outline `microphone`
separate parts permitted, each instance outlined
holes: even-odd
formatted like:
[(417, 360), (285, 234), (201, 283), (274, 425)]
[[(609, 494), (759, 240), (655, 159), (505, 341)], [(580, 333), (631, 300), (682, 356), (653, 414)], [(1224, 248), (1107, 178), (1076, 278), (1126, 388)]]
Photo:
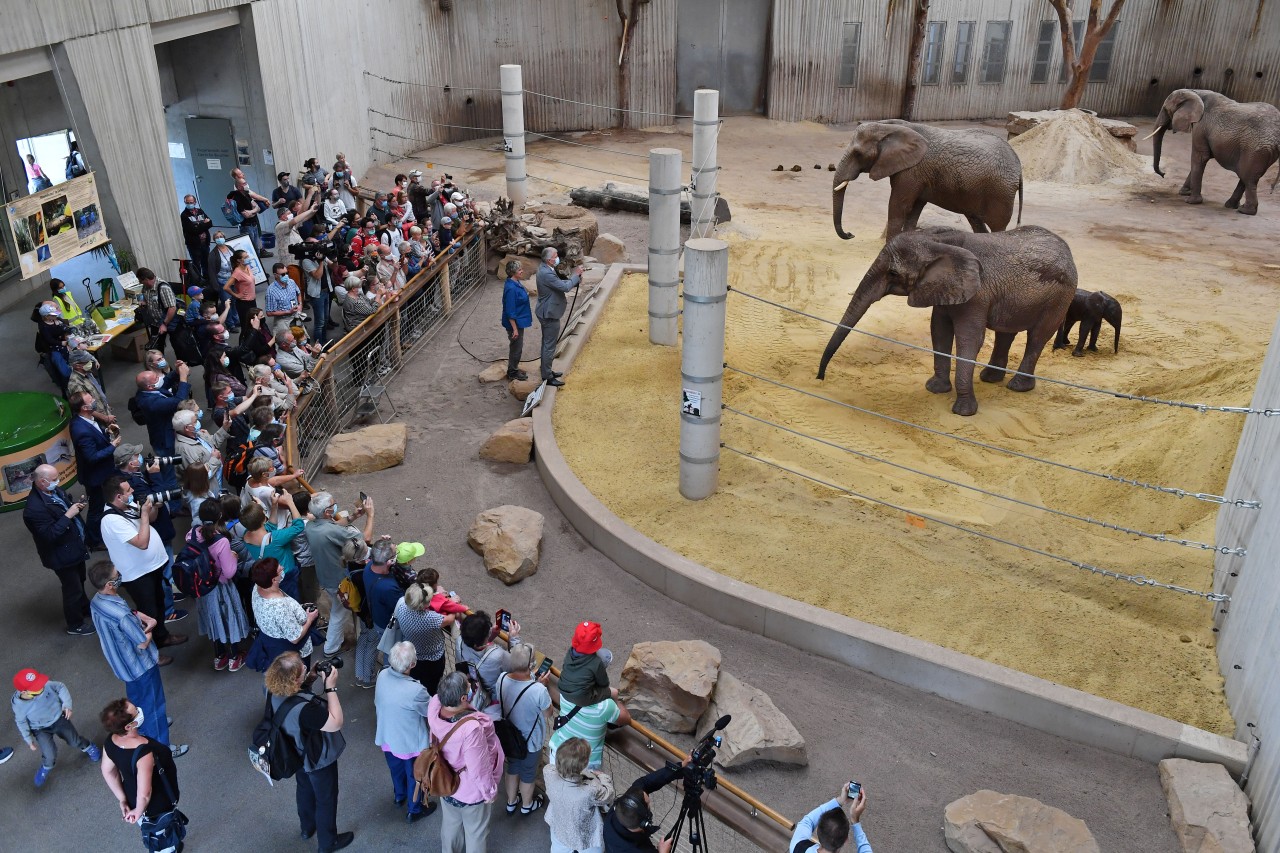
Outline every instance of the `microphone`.
[(731, 715), (727, 714), (718, 719), (713, 728), (713, 731), (724, 730), (731, 721)]

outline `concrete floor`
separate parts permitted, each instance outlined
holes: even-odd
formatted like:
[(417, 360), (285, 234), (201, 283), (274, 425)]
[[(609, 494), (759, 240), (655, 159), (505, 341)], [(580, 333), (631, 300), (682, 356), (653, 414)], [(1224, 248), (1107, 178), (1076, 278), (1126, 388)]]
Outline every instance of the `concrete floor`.
[[(1177, 850), (1154, 767), (1068, 742), (890, 683), (714, 622), (647, 588), (590, 547), (556, 510), (533, 468), (481, 463), (475, 452), (494, 427), (519, 414), (519, 406), (501, 386), (480, 386), (475, 377), (482, 366), (461, 345), (484, 360), (506, 351), (497, 331), (501, 287), (495, 280), (459, 312), (393, 384), (392, 393), (412, 436), (404, 466), (356, 478), (322, 478), (316, 485), (351, 501), (361, 489), (378, 501), (378, 532), (426, 543), (427, 559), (468, 603), (491, 611), (504, 606), (520, 619), (527, 639), (561, 659), (575, 620), (598, 619), (616, 656), (611, 675), (617, 680), (631, 644), (643, 640), (702, 638), (721, 649), (725, 669), (767, 691), (807, 739), (811, 765), (802, 771), (767, 768), (732, 773), (729, 778), (795, 819), (854, 776), (864, 783), (870, 802), (864, 825), (877, 851), (942, 851), (942, 808), (953, 799), (983, 788), (1035, 797), (1087, 821), (1103, 850), (1160, 852)], [(178, 761), (183, 810), (192, 818), (187, 850), (306, 849), (296, 836), (292, 781), (271, 788), (247, 765), (244, 750), (262, 707), (261, 678), (251, 671), (214, 673), (208, 642), (194, 636), (163, 672), (175, 741), (192, 743), (192, 753)], [(56, 580), (40, 563), (19, 514), (0, 515), (0, 548), (12, 555), (5, 618), (0, 623), (0, 677), (30, 665), (68, 684), (76, 702), (75, 721), (86, 735), (101, 740), (97, 710), (124, 691), (106, 666), (95, 638), (71, 638), (62, 632)], [(96, 767), (66, 747), (43, 790), (31, 786), (37, 760), (12, 730), (0, 743), (21, 748), (0, 771), (0, 824), (6, 828), (6, 849), (138, 849), (137, 831), (122, 822)], [(373, 694), (355, 689), (350, 667), (341, 679), (348, 747), (341, 761), (339, 828), (358, 831), (354, 850), (435, 848), (439, 817), (408, 827), (392, 804), (386, 767), (374, 743)], [(477, 512), (506, 502), (532, 507), (548, 518), (540, 573), (510, 590), (484, 574), (480, 559), (465, 546), (466, 531)], [(0, 375), (0, 390), (49, 390), (48, 378), (35, 364), (28, 304), (0, 315), (0, 356), (13, 368)], [(494, 816), (490, 850), (546, 851), (548, 838), (541, 817), (522, 819)], [(121, 410), (137, 366), (108, 361), (108, 393)], [(636, 222), (605, 213), (600, 230), (635, 234)], [(141, 440), (142, 428), (123, 423), (128, 440)], [(176, 626), (194, 635), (194, 616)]]

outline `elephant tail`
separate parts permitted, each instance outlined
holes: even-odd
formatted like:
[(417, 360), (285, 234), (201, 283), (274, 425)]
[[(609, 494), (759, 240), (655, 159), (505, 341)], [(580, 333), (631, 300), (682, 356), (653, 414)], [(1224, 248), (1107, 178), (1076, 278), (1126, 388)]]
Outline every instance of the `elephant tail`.
[(1020, 227), (1023, 204), (1024, 186), (1022, 178), (1020, 176), (1019, 184), (1017, 190), (1019, 198), (1019, 203), (1017, 221), (1016, 225)]
[(1277, 184), (1280, 183), (1280, 161), (1277, 161), (1277, 167), (1276, 176), (1273, 180), (1271, 184), (1270, 192), (1274, 194)]

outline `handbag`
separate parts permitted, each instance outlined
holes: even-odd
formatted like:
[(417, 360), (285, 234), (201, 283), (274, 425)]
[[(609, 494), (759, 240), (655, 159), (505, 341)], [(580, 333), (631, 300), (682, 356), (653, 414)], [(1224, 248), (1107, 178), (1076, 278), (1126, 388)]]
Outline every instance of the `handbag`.
[[(517, 761), (527, 758), (529, 753), (528, 744), (528, 738), (532, 733), (532, 728), (528, 734), (522, 733), (508, 717), (508, 713), (501, 704), (502, 690), (502, 680), (506, 674), (500, 677), (496, 688), (499, 698), (501, 713), (500, 719), (495, 722), (494, 729), (502, 747), (504, 755), (508, 760)], [(512, 706), (512, 712), (525, 694), (536, 682), (531, 681), (518, 695)]]
[(385, 655), (389, 655), (392, 647), (398, 643), (403, 641), (403, 635), (397, 620), (394, 615), (383, 632), (377, 647), (378, 651)]

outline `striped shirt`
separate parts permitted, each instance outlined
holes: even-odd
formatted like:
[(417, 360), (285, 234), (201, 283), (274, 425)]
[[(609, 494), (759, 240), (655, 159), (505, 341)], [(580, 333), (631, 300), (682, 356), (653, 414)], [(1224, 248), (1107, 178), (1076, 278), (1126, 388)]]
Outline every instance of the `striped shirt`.
[(143, 630), (141, 622), (121, 596), (97, 593), (90, 602), (92, 618), (105, 657), (114, 674), (123, 682), (136, 681), (157, 665), (159, 654), (154, 642), (148, 643), (145, 649), (139, 650), (138, 646), (147, 641), (147, 636)]
[[(591, 746), (590, 767), (600, 767), (603, 759), (603, 746), (608, 724), (616, 722), (620, 716), (620, 709), (616, 702), (611, 698), (589, 706), (585, 706), (565, 725), (553, 733), (549, 742), (548, 764), (554, 764), (555, 752), (561, 744), (570, 738), (577, 737), (585, 739)], [(560, 716), (566, 716), (573, 712), (575, 705), (561, 697)]]
[[(301, 303), (300, 293), (295, 283), (291, 279), (285, 278), (285, 284), (281, 284), (278, 280), (271, 281), (266, 290), (265, 310), (269, 315), (275, 312), (297, 310)], [(275, 320), (280, 318), (273, 317), (270, 319)]]
[(418, 660), (433, 661), (440, 660), (445, 653), (444, 636), (441, 630), (443, 618), (440, 614), (430, 610), (419, 612), (409, 607), (403, 598), (397, 603), (394, 615), (405, 640), (411, 642), (417, 651)]

